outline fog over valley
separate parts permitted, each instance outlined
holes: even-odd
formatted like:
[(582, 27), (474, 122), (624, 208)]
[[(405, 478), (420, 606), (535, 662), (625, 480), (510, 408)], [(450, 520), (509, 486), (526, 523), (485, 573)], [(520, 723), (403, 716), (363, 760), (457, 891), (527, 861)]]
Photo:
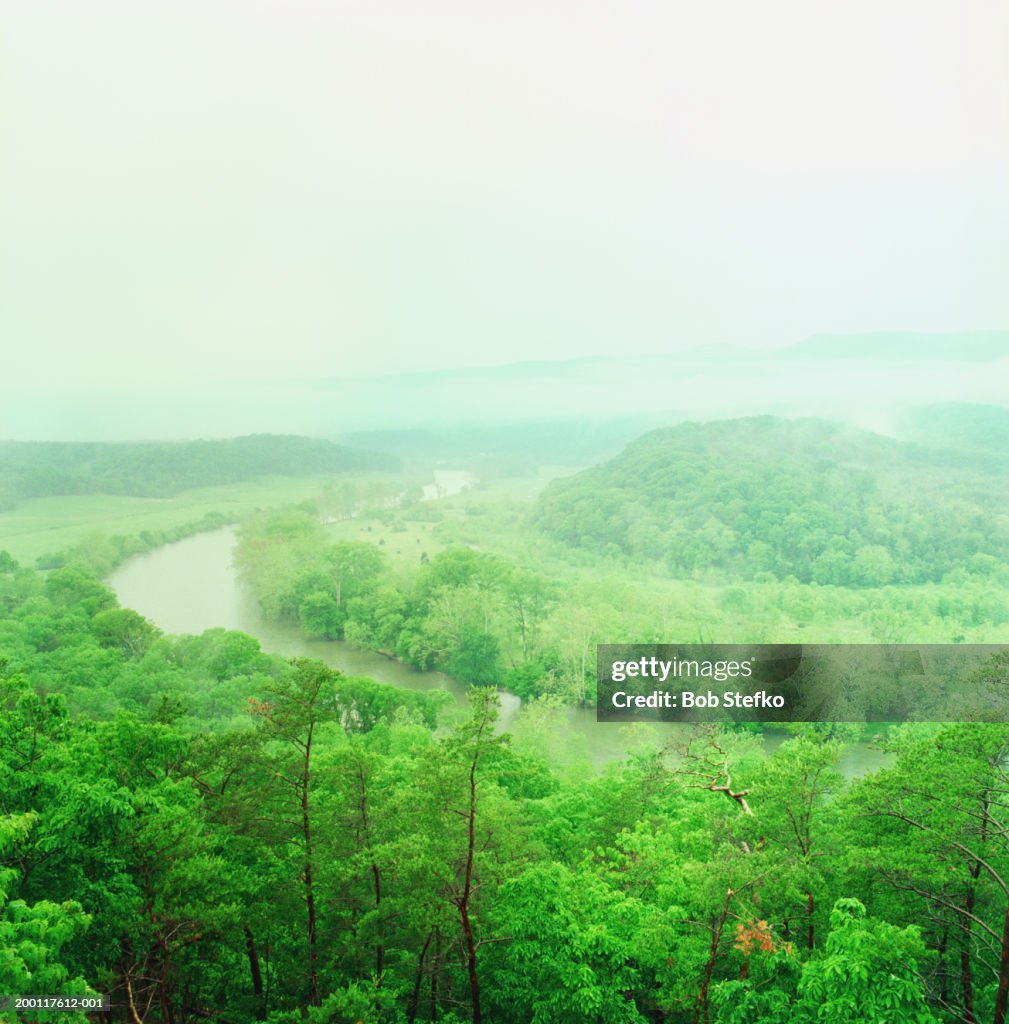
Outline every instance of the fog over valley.
[(515, 424), (528, 421), (639, 419), (642, 424), (763, 414), (834, 417), (880, 433), (900, 435), (902, 419), (911, 407), (948, 402), (1005, 404), (1009, 387), (1009, 331), (951, 334), (880, 333), (845, 337), (814, 337), (798, 345), (759, 350), (711, 346), (685, 350), (680, 353), (528, 362), (365, 377), (344, 377), (327, 363), (314, 378), (227, 383), (151, 378), (128, 390), (55, 390), (39, 395), (29, 386), (7, 396), (0, 412), (0, 437), (27, 440), (90, 440), (187, 439), (264, 432), (333, 437), (357, 431), (426, 429), (473, 424)]
[[(455, 0), (384, 5), (176, 1), (138, 7), (127, 0), (99, 0), (85, 5), (7, 4), (0, 174), (0, 339), (5, 387), (0, 438), (121, 439), (227, 436), (262, 430), (328, 436), (351, 430), (539, 417), (825, 412), (886, 428), (892, 409), (928, 401), (996, 402), (1001, 368), (941, 363), (977, 357), (968, 335), (1005, 330), (1009, 248), (1009, 79), (1001, 43), (1009, 34), (1007, 7), (985, 0), (958, 5), (780, 0), (758, 11), (736, 6), (729, 26), (718, 11), (645, 2), (637, 13), (565, 0), (550, 12), (524, 2), (481, 13)], [(954, 337), (939, 360), (907, 335)], [(1005, 335), (986, 335), (986, 358), (1006, 354)]]

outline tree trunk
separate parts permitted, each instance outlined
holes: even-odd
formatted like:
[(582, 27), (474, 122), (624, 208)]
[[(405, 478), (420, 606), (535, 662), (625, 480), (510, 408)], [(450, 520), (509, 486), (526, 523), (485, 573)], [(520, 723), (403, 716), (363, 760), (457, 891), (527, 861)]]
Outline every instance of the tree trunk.
[(948, 1003), (949, 992), (948, 991), (948, 967), (946, 958), (948, 945), (948, 929), (944, 929), (938, 947), (940, 986), (939, 1000), (941, 1005), (945, 1008)]
[(963, 936), (960, 954), (960, 974), (963, 1009), (962, 1019), (965, 1024), (975, 1024), (976, 1019), (973, 1004), (973, 991), (971, 961), (968, 945), (970, 934), (970, 924), (965, 919), (962, 923)]
[(481, 1014), (479, 990), (479, 982), (476, 970), (476, 945), (469, 913), (469, 905), (472, 888), (475, 847), (476, 773), (478, 754), (474, 756), (469, 772), (470, 792), (468, 823), (468, 842), (464, 889), (463, 895), (459, 905), (461, 920), (467, 947), (467, 965), (472, 1005), (472, 1024), (481, 1024)]
[(309, 1002), (313, 1007), (321, 1004), (318, 982), (317, 922), (313, 883), (313, 866), (309, 803), (310, 771), (310, 761), (312, 737), (312, 729), (310, 725), (304, 749), (303, 774), (301, 788), (302, 827), (305, 853), (303, 878), (305, 886), (309, 955)]
[[(381, 893), (381, 879), (380, 870), (377, 862), (374, 858), (369, 824), (367, 802), (367, 781), (363, 766), (359, 759), (357, 764), (359, 789), (359, 808), (365, 845), (371, 859), (371, 869), (374, 891), (374, 906), (377, 911), (380, 906), (382, 898)], [(384, 946), (380, 931), (379, 937), (376, 942), (375, 954), (376, 970), (376, 985), (381, 987), (384, 964)]]
[[(384, 960), (384, 946), (381, 936), (376, 942), (376, 948), (375, 952), (376, 960), (376, 986), (381, 987), (383, 974)], [(375, 897), (375, 904), (376, 910), (381, 905), (381, 896), (380, 873), (377, 863), (373, 861), (371, 865), (374, 883)]]
[[(965, 901), (965, 914), (961, 915), (961, 934), (960, 967), (963, 1013), (962, 1019), (965, 1024), (975, 1024), (972, 969), (971, 956), (972, 922), (969, 916), (973, 913), (975, 902), (975, 885), (973, 881), (968, 884)], [(975, 864), (970, 870), (972, 879), (977, 880), (981, 866)]]
[(128, 970), (124, 972), (124, 980), (127, 993), (128, 1007), (132, 1024), (144, 1024), (142, 1018), (138, 1015), (135, 1003), (134, 996)]
[(263, 984), (258, 952), (250, 927), (246, 923), (244, 930), (251, 977), (253, 988), (258, 1004), (256, 1016), (258, 1020), (264, 1020), (266, 1016), (263, 998)]
[(1005, 1024), (1007, 1008), (1009, 1001), (1009, 906), (1004, 917), (1000, 954), (998, 982), (995, 1005), (993, 1024)]
[(423, 968), (426, 955), (434, 933), (433, 928), (428, 934), (423, 947), (419, 955), (415, 980), (415, 984), (408, 1005), (408, 1024), (414, 1024), (419, 1005), (420, 991), (423, 978)]
[(440, 971), (440, 931), (436, 925), (434, 932), (435, 934), (435, 950), (432, 970), (430, 990), (430, 1020), (435, 1023), (438, 1019), (438, 982)]
[(722, 934), (728, 915), (730, 902), (733, 892), (731, 888), (727, 890), (721, 914), (717, 921), (713, 918), (711, 926), (712, 938), (709, 957), (705, 967), (693, 1015), (693, 1024), (699, 1024), (702, 1008), (706, 1024), (709, 1019), (708, 992)]

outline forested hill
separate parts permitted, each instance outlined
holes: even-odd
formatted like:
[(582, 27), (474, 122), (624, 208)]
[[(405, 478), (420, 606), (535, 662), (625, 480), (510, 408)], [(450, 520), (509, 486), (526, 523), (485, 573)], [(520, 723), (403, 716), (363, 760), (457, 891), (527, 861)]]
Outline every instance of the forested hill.
[(794, 576), (800, 581), (849, 586), (872, 586), (940, 580), (949, 572), (996, 574), (1009, 556), (1009, 459), (1002, 455), (925, 448), (819, 420), (787, 420), (759, 417), (698, 424), (688, 423), (646, 434), (610, 461), (547, 486), (537, 509), (537, 525), (552, 537), (568, 545), (618, 557), (663, 561), (674, 574), (721, 574), (747, 579)]
[(162, 443), (112, 443), (0, 442), (0, 508), (9, 508), (25, 498), (94, 493), (148, 497), (166, 497), (191, 488), (226, 484), (266, 475), (299, 475), (368, 469), (397, 470), (399, 461), (387, 455), (339, 446), (327, 441), (296, 436), (252, 435), (233, 439)]
[(1001, 452), (1009, 452), (1009, 408), (991, 405), (958, 403), (945, 403), (912, 408), (905, 413), (900, 424), (902, 434), (908, 438), (927, 445), (948, 447), (952, 445), (961, 450)]

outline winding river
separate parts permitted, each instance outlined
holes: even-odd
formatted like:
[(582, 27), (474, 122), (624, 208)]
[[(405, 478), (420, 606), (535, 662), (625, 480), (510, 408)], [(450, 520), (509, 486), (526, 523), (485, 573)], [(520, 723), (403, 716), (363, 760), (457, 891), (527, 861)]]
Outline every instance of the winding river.
[[(467, 686), (439, 672), (423, 672), (373, 652), (356, 649), (343, 642), (307, 639), (295, 627), (266, 620), (253, 594), (243, 584), (231, 562), (236, 539), (231, 528), (196, 535), (129, 560), (114, 571), (108, 580), (122, 606), (135, 609), (168, 633), (199, 633), (215, 627), (244, 631), (258, 640), (265, 651), (286, 656), (311, 656), (349, 675), (367, 676), (384, 683), (419, 690), (445, 688), (462, 702)], [(648, 729), (681, 730), (686, 727), (672, 724), (640, 727), (597, 722), (593, 709), (571, 709), (565, 711), (561, 736), (543, 736), (545, 744), (573, 753), (586, 755), (598, 766), (622, 757)], [(888, 761), (885, 754), (865, 744), (848, 745), (838, 767), (849, 779), (872, 771)], [(520, 699), (506, 692), (502, 693), (502, 724), (509, 727), (520, 709)], [(785, 737), (771, 733), (764, 740), (770, 750)]]

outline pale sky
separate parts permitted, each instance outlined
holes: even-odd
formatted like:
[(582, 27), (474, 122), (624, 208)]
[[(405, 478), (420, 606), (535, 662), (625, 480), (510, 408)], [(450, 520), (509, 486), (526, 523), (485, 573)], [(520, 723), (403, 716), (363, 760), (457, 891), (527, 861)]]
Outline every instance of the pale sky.
[(163, 385), (364, 374), (588, 355), (675, 351), (699, 344), (785, 345), (817, 332), (980, 329), (1006, 327), (1009, 271), (1009, 7), (1003, 0), (729, 0), (694, 2), (291, 0), (0, 0), (0, 374), (23, 395), (126, 391), (152, 379)]

